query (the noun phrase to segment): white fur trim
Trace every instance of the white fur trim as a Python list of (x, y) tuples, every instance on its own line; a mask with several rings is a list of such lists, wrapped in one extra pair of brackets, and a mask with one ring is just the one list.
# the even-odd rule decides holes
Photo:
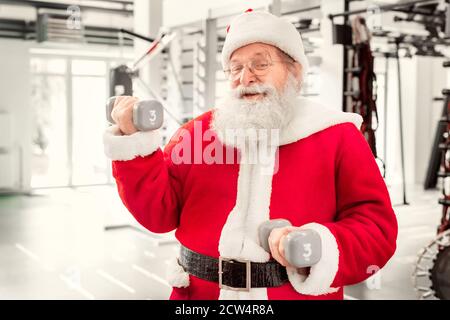
[(137, 132), (131, 135), (121, 135), (120, 131), (117, 125), (113, 125), (106, 129), (103, 136), (104, 150), (106, 156), (112, 160), (123, 160), (121, 161), (131, 160), (138, 156), (146, 156), (151, 154), (159, 148), (161, 144), (161, 137), (158, 130), (145, 132)]
[(297, 106), (294, 110), (294, 114), (292, 119), (285, 128), (281, 129), (279, 144), (283, 145), (295, 142), (299, 140), (307, 137), (315, 133), (323, 130), (331, 126), (347, 122), (352, 123), (359, 129), (360, 129), (363, 120), (361, 116), (355, 113), (344, 112), (324, 106), (305, 98), (299, 98)]
[(189, 276), (189, 275), (178, 262), (177, 258), (175, 258), (170, 260), (169, 259), (169, 263), (167, 267), (166, 274), (166, 278), (169, 284), (173, 287), (178, 287), (176, 288), (184, 287), (188, 287), (190, 283)]
[(300, 34), (293, 24), (283, 18), (281, 18), (267, 12), (259, 11), (253, 11), (244, 13), (238, 16), (231, 21), (229, 30), (226, 36), (222, 53), (222, 64), (224, 69), (228, 69), (228, 64), (231, 56), (234, 51), (239, 48), (252, 43), (260, 42), (275, 46), (285, 52), (302, 65), (302, 71), (303, 79), (305, 79), (309, 65), (307, 58), (305, 54), (302, 39)]
[[(226, 257), (250, 260), (254, 262), (267, 262), (270, 258), (270, 254), (263, 249), (259, 243), (258, 230), (259, 225), (265, 221), (269, 220), (269, 209), (272, 186), (272, 180), (273, 174), (260, 164), (252, 164), (246, 163), (248, 154), (243, 151), (242, 156), (238, 179), (238, 187), (236, 202), (235, 206), (228, 216), (227, 220), (222, 230), (219, 242), (219, 252), (221, 256)], [(248, 292), (239, 292), (225, 289), (221, 289), (219, 299), (250, 299), (267, 300), (267, 288), (253, 288)], [(270, 157), (270, 166), (274, 169), (275, 162), (276, 148), (271, 150)]]
[(322, 241), (322, 256), (318, 263), (311, 267), (309, 276), (306, 277), (298, 274), (297, 269), (288, 267), (287, 270), (288, 277), (290, 282), (296, 291), (305, 295), (314, 295), (314, 296), (336, 292), (340, 289), (330, 287), (335, 277), (338, 270), (339, 258), (339, 252), (337, 243), (335, 238), (328, 228), (320, 224), (315, 223), (311, 223), (302, 226), (298, 229), (310, 229), (319, 233)]

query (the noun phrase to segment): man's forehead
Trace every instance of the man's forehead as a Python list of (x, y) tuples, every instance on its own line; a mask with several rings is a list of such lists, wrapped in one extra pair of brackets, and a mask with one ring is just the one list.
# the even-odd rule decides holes
[(249, 57), (258, 56), (268, 56), (272, 57), (275, 52), (276, 52), (276, 48), (274, 46), (266, 44), (260, 43), (255, 43), (253, 44), (247, 45), (236, 50), (232, 53), (230, 62), (231, 62), (245, 58)]

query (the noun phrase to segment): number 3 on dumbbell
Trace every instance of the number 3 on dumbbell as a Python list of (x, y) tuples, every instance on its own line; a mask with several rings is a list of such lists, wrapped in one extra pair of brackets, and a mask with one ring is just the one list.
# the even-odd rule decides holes
[(322, 252), (321, 239), (319, 235), (316, 231), (309, 229), (302, 230), (295, 230), (291, 232), (284, 238), (283, 243), (285, 250), (285, 255), (290, 264), (297, 267), (307, 267), (311, 266), (315, 264), (320, 260)]
[(151, 122), (155, 122), (156, 120), (156, 114), (155, 110), (149, 110), (150, 118), (149, 116), (149, 121)]
[(306, 243), (302, 246), (304, 247), (304, 251), (303, 255), (306, 261), (309, 261), (312, 254), (311, 243)]

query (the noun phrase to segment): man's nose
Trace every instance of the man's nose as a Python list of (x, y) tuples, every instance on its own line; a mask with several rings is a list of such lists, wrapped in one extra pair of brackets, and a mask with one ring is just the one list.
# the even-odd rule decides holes
[(246, 66), (245, 65), (243, 69), (241, 72), (240, 79), (239, 77), (240, 83), (240, 84), (244, 86), (248, 86), (251, 84), (256, 82), (257, 80), (254, 73)]

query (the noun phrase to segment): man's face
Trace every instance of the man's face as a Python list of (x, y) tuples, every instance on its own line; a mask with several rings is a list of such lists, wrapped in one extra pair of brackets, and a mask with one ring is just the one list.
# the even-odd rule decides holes
[[(288, 76), (288, 72), (287, 62), (282, 59), (274, 46), (262, 43), (253, 43), (235, 50), (231, 56), (229, 65), (230, 69), (234, 74), (230, 80), (230, 85), (232, 89), (239, 87), (249, 87), (253, 85), (260, 84), (271, 85), (276, 88), (278, 92), (282, 92), (283, 88), (285, 87)], [(257, 100), (264, 97), (264, 93), (257, 93), (255, 94), (244, 94), (241, 98), (248, 100)], [(264, 63), (270, 63), (265, 70), (261, 70), (265, 68)], [(252, 66), (256, 68), (251, 70)]]
[[(250, 139), (255, 138), (246, 129), (269, 130), (283, 128), (292, 118), (294, 110), (298, 103), (301, 80), (301, 65), (282, 53), (276, 47), (261, 43), (254, 43), (235, 50), (231, 56), (227, 72), (230, 82), (230, 90), (220, 101), (217, 105), (211, 127), (218, 132), (224, 132), (228, 130), (237, 130), (244, 129), (243, 137)], [(224, 138), (225, 143), (231, 145), (235, 144), (232, 137), (230, 139)]]

